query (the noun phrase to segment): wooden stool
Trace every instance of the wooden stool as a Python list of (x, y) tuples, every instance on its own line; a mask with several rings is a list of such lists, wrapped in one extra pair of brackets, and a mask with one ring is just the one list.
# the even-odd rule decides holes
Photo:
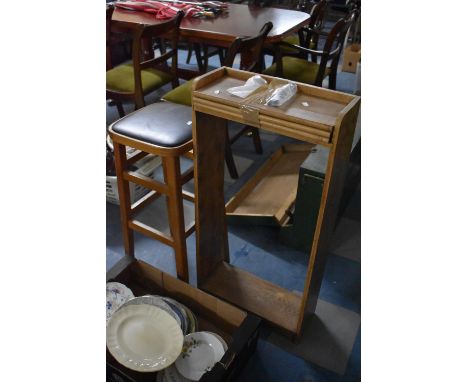
[[(109, 128), (109, 134), (113, 141), (120, 206), (121, 221), (123, 234), (125, 251), (127, 255), (134, 257), (134, 241), (133, 230), (137, 231), (174, 248), (175, 254), (177, 274), (180, 279), (188, 282), (188, 271), (186, 247), (186, 239), (195, 229), (195, 222), (185, 231), (183, 203), (183, 198), (195, 202), (194, 195), (182, 190), (182, 185), (193, 178), (193, 167), (181, 174), (180, 165), (180, 155), (193, 158), (192, 147), (192, 130), (191, 125), (186, 123), (192, 119), (192, 108), (183, 105), (164, 103), (155, 103), (138, 110), (115, 122)], [(171, 237), (133, 218), (139, 212), (153, 201), (162, 195), (166, 196), (169, 222)], [(129, 166), (149, 154), (161, 156), (164, 174), (164, 184), (153, 179), (133, 171), (129, 171)], [(153, 190), (131, 205), (129, 186), (129, 181)], [(126, 156), (126, 145), (141, 151), (129, 160)]]

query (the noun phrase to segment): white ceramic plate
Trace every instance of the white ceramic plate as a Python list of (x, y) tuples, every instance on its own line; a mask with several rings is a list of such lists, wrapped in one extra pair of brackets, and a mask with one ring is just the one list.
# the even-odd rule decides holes
[(228, 347), (228, 346), (224, 339), (219, 335), (215, 333), (206, 331), (205, 333), (207, 333), (211, 334), (217, 338), (221, 343), (223, 347), (225, 353), (227, 351)]
[(160, 308), (165, 311), (173, 317), (181, 327), (181, 322), (179, 317), (163, 299), (158, 296), (146, 295), (144, 296), (136, 297), (125, 302), (119, 309), (121, 309), (126, 306), (130, 305), (134, 305), (145, 304), (155, 306)]
[(171, 366), (165, 369), (164, 370), (164, 377), (163, 381), (166, 382), (191, 382), (191, 381), (180, 374), (177, 369), (174, 365), (171, 365)]
[(116, 282), (110, 282), (106, 284), (106, 320), (108, 320), (115, 311), (126, 302), (134, 297), (134, 295), (130, 289), (123, 284)]
[[(191, 381), (180, 374), (174, 364), (163, 370), (165, 379), (161, 379), (160, 382), (191, 382)], [(205, 332), (211, 334), (220, 340), (220, 341), (223, 346), (224, 351), (226, 351), (228, 347), (227, 343), (226, 343), (222, 337), (215, 333), (211, 332)]]
[(190, 380), (197, 381), (202, 377), (204, 373), (210, 370), (214, 366), (216, 362), (220, 361), (225, 352), (221, 341), (213, 334), (206, 332), (196, 332), (187, 335), (184, 339), (184, 345), (181, 353), (175, 363), (177, 369), (181, 375)]
[(160, 308), (150, 305), (142, 304), (140, 305), (130, 305), (116, 311), (108, 321), (106, 337), (109, 351), (119, 363), (133, 370), (143, 372), (154, 372), (170, 366), (177, 358), (181, 352), (184, 339), (181, 329), (176, 320)]

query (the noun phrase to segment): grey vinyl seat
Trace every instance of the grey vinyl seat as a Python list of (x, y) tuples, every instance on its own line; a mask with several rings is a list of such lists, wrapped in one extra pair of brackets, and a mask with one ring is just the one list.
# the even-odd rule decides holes
[(113, 124), (111, 128), (115, 132), (119, 134), (161, 147), (177, 147), (182, 145), (192, 139), (192, 127), (190, 123), (192, 116), (192, 108), (184, 105), (168, 103), (155, 103), (144, 107), (122, 118)]

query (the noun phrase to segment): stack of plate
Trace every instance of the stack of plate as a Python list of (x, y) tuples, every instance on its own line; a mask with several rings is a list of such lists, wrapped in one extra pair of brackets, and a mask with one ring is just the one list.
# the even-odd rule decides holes
[(132, 291), (123, 284), (113, 282), (106, 285), (107, 299), (107, 346), (110, 352), (119, 363), (133, 370), (144, 372), (151, 372), (160, 371), (157, 375), (157, 381), (164, 382), (178, 382), (197, 381), (221, 359), (227, 349), (227, 344), (219, 335), (209, 332), (198, 332), (198, 323), (196, 317), (190, 309), (181, 303), (168, 297), (149, 295), (134, 297)]
[(181, 303), (175, 300), (168, 297), (154, 296), (153, 297), (158, 298), (165, 302), (176, 315), (178, 315), (184, 335), (198, 331), (198, 322), (193, 312), (187, 307)]

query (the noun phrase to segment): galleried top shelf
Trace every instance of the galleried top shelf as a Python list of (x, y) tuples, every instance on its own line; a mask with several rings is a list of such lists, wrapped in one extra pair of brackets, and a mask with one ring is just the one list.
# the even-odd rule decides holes
[[(351, 95), (309, 85), (297, 83), (298, 91), (294, 99), (281, 107), (272, 107), (263, 105), (259, 103), (251, 103), (250, 107), (258, 110), (258, 116), (254, 119), (248, 116), (242, 106), (245, 100), (239, 97), (229, 94), (226, 90), (232, 87), (243, 85), (248, 78), (252, 77), (254, 73), (223, 67), (196, 78), (192, 86), (192, 103), (195, 110), (267, 130), (308, 142), (320, 144), (326, 146), (330, 146), (333, 138), (334, 129), (339, 123), (349, 107), (357, 97)], [(276, 78), (270, 76), (261, 75), (269, 83)]]

